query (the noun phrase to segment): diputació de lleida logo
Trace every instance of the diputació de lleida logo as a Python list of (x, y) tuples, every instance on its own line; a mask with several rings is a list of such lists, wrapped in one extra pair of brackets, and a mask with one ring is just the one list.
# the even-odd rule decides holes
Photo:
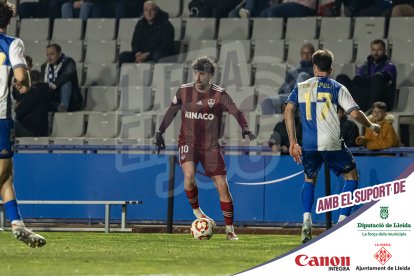
[(387, 219), (389, 217), (388, 206), (380, 206), (380, 217), (383, 219)]

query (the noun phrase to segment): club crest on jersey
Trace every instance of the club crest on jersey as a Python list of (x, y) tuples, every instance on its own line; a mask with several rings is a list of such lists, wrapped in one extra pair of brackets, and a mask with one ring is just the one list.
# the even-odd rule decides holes
[(215, 102), (215, 100), (213, 99), (209, 99), (208, 102), (209, 107), (212, 108), (214, 106)]

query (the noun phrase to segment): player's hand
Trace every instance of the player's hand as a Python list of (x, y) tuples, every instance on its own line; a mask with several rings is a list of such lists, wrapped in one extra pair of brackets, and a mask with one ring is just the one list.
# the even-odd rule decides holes
[(27, 86), (23, 85), (19, 82), (16, 81), (16, 83), (14, 85), (17, 91), (22, 94), (25, 93), (26, 93), (30, 90), (29, 89)]
[(381, 126), (378, 124), (372, 124), (370, 127), (371, 131), (372, 130), (376, 136), (377, 135), (381, 132)]
[(294, 143), (292, 143), (291, 145), (290, 143), (289, 152), (290, 154), (293, 158), (296, 163), (299, 164), (301, 163), (301, 158), (302, 152), (301, 148), (298, 144)]
[(161, 132), (159, 131), (157, 131), (156, 136), (156, 142), (155, 144), (158, 148), (158, 153), (159, 155), (160, 151), (165, 149), (165, 142)]
[(245, 136), (248, 135), (248, 136), (251, 142), (252, 141), (256, 139), (256, 137), (250, 130), (246, 129), (247, 130), (243, 130), (242, 133), (242, 138), (245, 139)]
[(362, 146), (366, 144), (366, 140), (364, 136), (358, 136), (355, 140), (356, 145), (361, 146)]

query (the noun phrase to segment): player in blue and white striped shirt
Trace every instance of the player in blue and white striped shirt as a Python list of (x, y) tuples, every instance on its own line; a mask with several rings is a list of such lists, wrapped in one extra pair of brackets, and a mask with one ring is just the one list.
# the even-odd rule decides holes
[[(304, 210), (304, 222), (302, 228), (302, 243), (306, 242), (312, 238), (311, 231), (311, 210), (314, 200), (314, 190), (318, 172), (325, 161), (336, 175), (342, 174), (345, 179), (344, 192), (352, 192), (357, 188), (358, 178), (355, 161), (351, 153), (343, 142), (340, 136), (340, 124), (337, 111), (339, 105), (356, 120), (367, 128), (371, 128), (375, 133), (379, 133), (381, 129), (379, 125), (371, 123), (355, 102), (346, 87), (329, 77), (332, 72), (333, 55), (329, 50), (323, 49), (315, 52), (312, 56), (313, 69), (315, 77), (304, 82), (298, 83), (289, 96), (284, 114), (285, 121), (290, 143), (289, 153), (297, 163), (301, 163), (301, 156), (303, 152), (303, 163), (305, 175), (305, 181), (302, 188), (302, 203)], [(303, 150), (297, 143), (294, 120), (294, 112), (298, 107), (301, 118), (303, 134)], [(350, 215), (351, 207), (341, 209), (339, 222)]]

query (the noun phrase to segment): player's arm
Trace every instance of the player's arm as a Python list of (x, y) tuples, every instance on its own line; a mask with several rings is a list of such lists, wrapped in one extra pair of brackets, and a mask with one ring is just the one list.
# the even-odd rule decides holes
[(9, 55), (11, 66), (12, 66), (15, 79), (15, 86), (17, 90), (21, 93), (25, 93), (30, 90), (31, 85), (30, 76), (27, 68), (26, 61), (24, 57), (24, 46), (22, 40), (16, 38), (10, 45), (9, 51)]
[(379, 134), (381, 130), (381, 126), (377, 124), (372, 123), (362, 111), (358, 109), (354, 109), (349, 113), (354, 119), (365, 127), (370, 129), (373, 130), (374, 133)]
[(302, 162), (301, 161), (300, 157), (302, 153), (301, 148), (298, 144), (297, 141), (295, 125), (294, 114), (296, 109), (296, 105), (292, 102), (288, 102), (285, 109), (284, 113), (284, 117), (286, 128), (288, 134), (290, 146), (289, 144), (289, 152), (290, 154), (293, 158), (296, 163), (300, 164)]
[(224, 91), (221, 100), (225, 110), (226, 110), (233, 116), (234, 116), (237, 121), (242, 129), (242, 137), (244, 140), (246, 135), (249, 137), (250, 141), (257, 139), (255, 135), (249, 128), (245, 114), (241, 111), (238, 108), (229, 95), (225, 92)]
[(156, 142), (155, 144), (158, 148), (158, 155), (160, 152), (160, 150), (165, 149), (165, 142), (162, 136), (162, 135), (171, 123), (180, 109), (181, 107), (181, 103), (180, 88), (173, 99), (171, 104), (166, 112), (162, 121), (156, 134)]

